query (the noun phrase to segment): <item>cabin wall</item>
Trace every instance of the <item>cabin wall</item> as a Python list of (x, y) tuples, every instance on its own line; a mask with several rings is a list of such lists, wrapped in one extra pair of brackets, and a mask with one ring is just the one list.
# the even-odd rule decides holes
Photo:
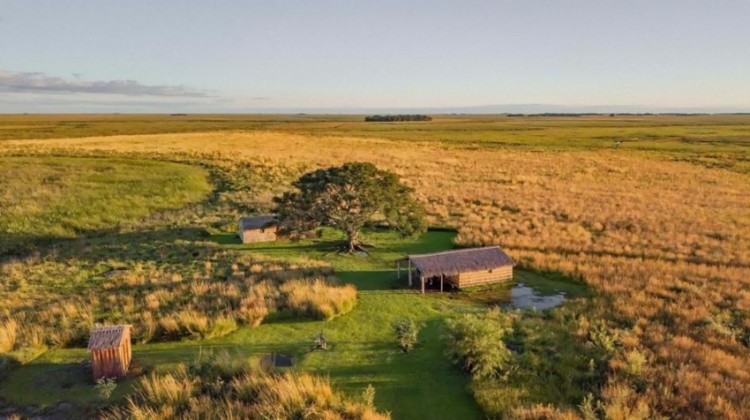
[(92, 361), (93, 379), (96, 381), (102, 378), (114, 378), (126, 376), (131, 361), (132, 353), (129, 332), (126, 332), (122, 345), (116, 348), (102, 349), (98, 349), (92, 350)]
[(459, 288), (470, 286), (474, 286), (486, 284), (498, 283), (512, 279), (513, 275), (513, 266), (507, 266), (489, 270), (476, 271), (460, 273), (457, 277), (456, 283)]
[(278, 226), (270, 226), (262, 229), (247, 229), (243, 231), (240, 231), (240, 237), (243, 243), (266, 242), (275, 241), (277, 238), (277, 234)]

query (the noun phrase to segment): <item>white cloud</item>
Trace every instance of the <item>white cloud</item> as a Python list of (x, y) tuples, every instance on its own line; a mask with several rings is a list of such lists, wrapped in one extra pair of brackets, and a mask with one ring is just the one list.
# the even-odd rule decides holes
[(134, 80), (122, 80), (88, 81), (78, 79), (68, 80), (58, 77), (51, 77), (39, 72), (19, 72), (0, 71), (0, 91), (23, 93), (71, 93), (100, 94), (136, 96), (171, 97), (182, 97), (203, 98), (211, 96), (207, 92), (188, 88), (181, 85), (146, 85)]

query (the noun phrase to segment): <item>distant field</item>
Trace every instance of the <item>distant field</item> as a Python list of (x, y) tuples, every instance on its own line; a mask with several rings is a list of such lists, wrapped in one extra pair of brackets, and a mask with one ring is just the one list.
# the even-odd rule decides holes
[(400, 122), (394, 123), (364, 122), (364, 115), (194, 115), (180, 116), (156, 115), (0, 115), (0, 140), (17, 139), (33, 139), (222, 131), (269, 131), (320, 136), (342, 136), (375, 137), (399, 140), (481, 143), (485, 146), (580, 148), (612, 148), (618, 140), (625, 149), (709, 152), (747, 152), (750, 147), (750, 115), (682, 116), (637, 116), (535, 117), (515, 117), (484, 115), (436, 115), (431, 122)]
[[(210, 293), (197, 293), (223, 284), (235, 263), (242, 267), (258, 265), (259, 276), (332, 268), (335, 277), (360, 289), (355, 309), (329, 322), (271, 318), (258, 328), (228, 323), (213, 339), (187, 334), (194, 341), (140, 345), (135, 352), (151, 367), (191, 360), (203, 347), (237, 348), (255, 355), (275, 349), (302, 353), (309, 336), (324, 329), (340, 344), (339, 351), (302, 357), (300, 369), (330, 375), (335, 385), (355, 395), (370, 383), (381, 390), (375, 404), (398, 418), (475, 416), (532, 418), (597, 414), (601, 418), (742, 418), (750, 409), (750, 154), (750, 116), (537, 117), (439, 116), (429, 123), (364, 123), (361, 116), (1, 116), (0, 154), (26, 154), (26, 158), (0, 157), (0, 172), (12, 198), (4, 200), (7, 225), (28, 232), (48, 218), (67, 228), (56, 236), (77, 238), (63, 248), (38, 247), (38, 254), (3, 262), (2, 297), (55, 302), (49, 311), (83, 332), (93, 320), (148, 319), (171, 316), (184, 305), (210, 311)], [(376, 236), (371, 260), (330, 255), (313, 243), (280, 243), (270, 246), (240, 246), (232, 241), (236, 217), (249, 211), (268, 211), (272, 198), (303, 172), (350, 161), (368, 161), (401, 175), (427, 209), (431, 225), (456, 228), (455, 239), (432, 232), (419, 242)], [(501, 244), (542, 290), (557, 280), (565, 283), (561, 290), (580, 291), (580, 297), (550, 312), (514, 314), (514, 333), (508, 344), (516, 350), (516, 368), (503, 377), (472, 381), (444, 358), (444, 322), (459, 313), (480, 311), (503, 290), (470, 295), (418, 296), (399, 287), (392, 278), (392, 261), (403, 254), (456, 246)], [(0, 395), (9, 400), (33, 378), (46, 381), (49, 366), (75, 366), (85, 355), (78, 349), (50, 350), (24, 366), (7, 369), (9, 379), (0, 383)], [(408, 314), (426, 323), (422, 346), (404, 360), (389, 341), (389, 321)], [(51, 404), (63, 398), (52, 390), (44, 398), (18, 397), (18, 404)], [(73, 302), (92, 302), (102, 309), (90, 314), (68, 308), (63, 296)], [(84, 382), (76, 382), (74, 399), (84, 405), (94, 400)], [(107, 299), (100, 287), (131, 289), (143, 294), (114, 293)], [(17, 308), (8, 303), (0, 307), (0, 326)], [(206, 195), (212, 187), (211, 200), (168, 211)], [(38, 209), (40, 201), (57, 203), (49, 215)], [(119, 196), (108, 191), (109, 181), (124, 188)], [(104, 275), (111, 269), (125, 270), (122, 278)], [(97, 157), (88, 164), (76, 165), (81, 156)], [(230, 296), (233, 290), (221, 289), (216, 298)], [(113, 231), (90, 236), (109, 224)], [(132, 222), (127, 228), (115, 225), (119, 219)], [(429, 383), (442, 382), (432, 393)], [(62, 186), (76, 194), (62, 194)]]

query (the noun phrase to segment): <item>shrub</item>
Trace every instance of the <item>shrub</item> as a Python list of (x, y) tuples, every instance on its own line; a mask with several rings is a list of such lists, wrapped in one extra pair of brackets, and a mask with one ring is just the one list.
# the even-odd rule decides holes
[(114, 378), (100, 378), (96, 383), (94, 387), (98, 394), (104, 400), (109, 400), (112, 394), (117, 388), (117, 384)]
[(512, 355), (502, 340), (511, 329), (509, 319), (498, 310), (491, 310), (484, 314), (478, 315), (467, 314), (448, 322), (449, 336), (449, 354), (454, 361), (461, 364), (464, 370), (468, 371), (477, 379), (495, 376), (507, 368), (512, 359)]
[(405, 318), (394, 321), (393, 326), (394, 333), (396, 340), (403, 351), (407, 353), (412, 350), (418, 341), (419, 327), (411, 318)]

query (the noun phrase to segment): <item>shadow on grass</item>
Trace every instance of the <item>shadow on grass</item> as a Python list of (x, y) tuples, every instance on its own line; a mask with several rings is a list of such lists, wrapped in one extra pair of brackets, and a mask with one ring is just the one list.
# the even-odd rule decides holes
[[(34, 415), (59, 415), (63, 418), (81, 418), (86, 417), (81, 410), (89, 410), (104, 402), (95, 387), (90, 366), (87, 362), (81, 360), (76, 362), (60, 363), (33, 363), (21, 366), (13, 371), (2, 384), (1, 395), (12, 407), (25, 408), (31, 406), (35, 411)], [(130, 376), (119, 380), (116, 388), (109, 401), (114, 402), (122, 401), (132, 388), (134, 378)], [(56, 412), (57, 405), (64, 402), (73, 403), (73, 408), (67, 408), (64, 412)]]

